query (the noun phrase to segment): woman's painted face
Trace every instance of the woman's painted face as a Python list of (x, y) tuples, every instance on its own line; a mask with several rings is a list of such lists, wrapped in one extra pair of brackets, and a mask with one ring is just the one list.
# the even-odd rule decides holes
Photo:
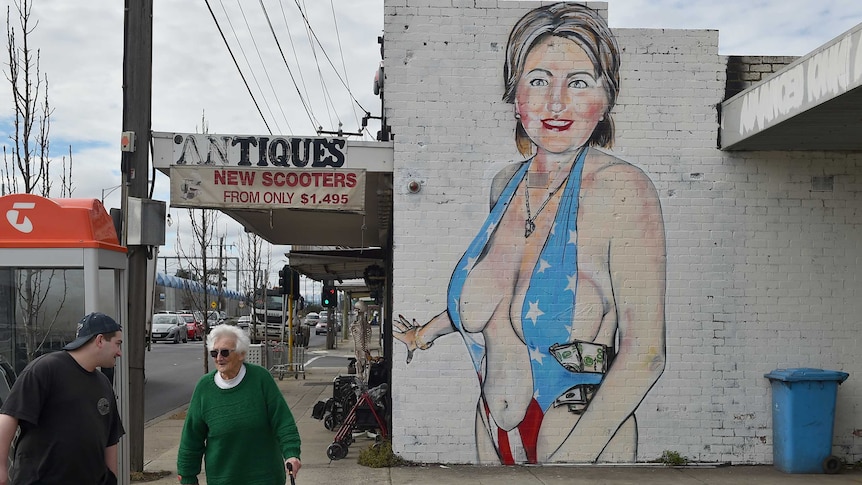
[(523, 73), (517, 85), (516, 98), (516, 108), (526, 132), (539, 149), (553, 153), (563, 153), (579, 149), (589, 139), (600, 119), (607, 111), (608, 101), (600, 78), (596, 77), (595, 68), (583, 48), (571, 40), (550, 36), (533, 47), (527, 56)]

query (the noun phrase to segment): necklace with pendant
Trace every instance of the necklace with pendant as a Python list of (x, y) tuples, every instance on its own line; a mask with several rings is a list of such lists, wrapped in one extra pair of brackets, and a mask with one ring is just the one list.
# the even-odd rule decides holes
[(551, 192), (550, 192), (536, 212), (535, 214), (531, 214), (529, 188), (529, 184), (524, 184), (526, 210), (527, 216), (525, 222), (525, 238), (527, 238), (536, 230), (535, 220), (541, 213), (548, 203), (553, 197), (565, 184), (568, 177), (567, 177)]

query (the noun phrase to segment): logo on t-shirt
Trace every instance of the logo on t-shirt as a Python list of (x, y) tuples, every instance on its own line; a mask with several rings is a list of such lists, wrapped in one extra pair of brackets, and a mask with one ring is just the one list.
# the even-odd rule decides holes
[(103, 397), (99, 399), (97, 404), (97, 408), (100, 414), (104, 416), (110, 412), (110, 404), (107, 398)]

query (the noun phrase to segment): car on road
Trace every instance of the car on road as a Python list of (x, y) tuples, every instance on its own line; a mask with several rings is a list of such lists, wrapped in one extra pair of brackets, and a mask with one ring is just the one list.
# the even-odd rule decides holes
[(176, 343), (188, 341), (188, 332), (185, 320), (178, 314), (153, 314), (152, 321), (151, 341), (155, 342), (160, 341), (164, 341)]
[(207, 314), (208, 325), (210, 329), (211, 328), (220, 324), (223, 323), (224, 319), (220, 312), (212, 311), (208, 311)]
[(310, 312), (303, 318), (303, 324), (310, 327), (316, 326), (316, 325), (320, 320), (320, 315), (316, 312)]
[(249, 315), (243, 315), (238, 318), (236, 325), (241, 329), (248, 333), (249, 327), (252, 321), (252, 317)]
[(203, 340), (204, 336), (204, 327), (202, 323), (194, 313), (185, 313), (179, 315), (184, 319), (187, 330), (187, 340)]
[[(315, 334), (318, 335), (322, 334), (326, 334), (328, 330), (328, 318), (325, 318), (324, 312), (321, 312), (319, 321), (315, 326)], [(341, 331), (341, 325), (340, 321), (333, 319), (333, 327), (336, 332)]]

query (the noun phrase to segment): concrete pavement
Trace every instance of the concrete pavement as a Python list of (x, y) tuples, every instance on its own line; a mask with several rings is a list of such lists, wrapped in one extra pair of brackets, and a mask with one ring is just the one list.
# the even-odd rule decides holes
[[(770, 485), (815, 484), (862, 484), (862, 470), (849, 470), (837, 475), (812, 475), (786, 474), (770, 466), (727, 466), (723, 467), (693, 466), (680, 467), (624, 465), (620, 466), (529, 466), (499, 467), (430, 464), (377, 469), (358, 465), (357, 460), (360, 451), (374, 442), (361, 436), (350, 447), (346, 458), (330, 462), (325, 452), (333, 438), (334, 432), (326, 430), (322, 422), (311, 417), (314, 404), (332, 396), (334, 377), (347, 372), (346, 360), (343, 368), (306, 368), (304, 375), (285, 375), (283, 380), (276, 380), (296, 419), (302, 440), (302, 468), (296, 480), (296, 484), (398, 484), (433, 485), (462, 483), (477, 484), (528, 484), (547, 485), (580, 483), (599, 484), (682, 484), (749, 485), (753, 483)], [(171, 471), (169, 475), (149, 484), (176, 484), (176, 456), (185, 410), (179, 410), (147, 423), (144, 433), (144, 455), (145, 471)], [(352, 341), (339, 341), (339, 348), (334, 350), (308, 349), (305, 356), (307, 361), (320, 356), (352, 356)], [(199, 477), (202, 484), (206, 483), (204, 474)]]

